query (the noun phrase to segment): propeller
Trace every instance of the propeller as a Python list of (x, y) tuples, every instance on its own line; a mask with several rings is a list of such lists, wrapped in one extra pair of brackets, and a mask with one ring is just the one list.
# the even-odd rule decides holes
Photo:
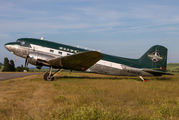
[(15, 60), (14, 58), (14, 62), (17, 62), (18, 57), (17, 55)]
[(29, 67), (28, 66), (28, 60), (29, 56), (27, 56), (25, 62), (25, 68)]

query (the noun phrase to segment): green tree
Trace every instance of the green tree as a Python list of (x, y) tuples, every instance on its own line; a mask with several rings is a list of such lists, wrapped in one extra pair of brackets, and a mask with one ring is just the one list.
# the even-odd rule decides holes
[(3, 65), (0, 61), (0, 66), (4, 66)]
[(25, 67), (24, 68), (22, 64), (20, 67), (19, 65), (16, 69), (17, 72), (23, 72), (25, 70), (29, 71), (29, 69)]
[(19, 65), (16, 69), (17, 72), (22, 72), (22, 69)]
[(10, 65), (9, 63), (10, 69), (10, 71), (15, 71), (15, 65), (13, 60), (10, 60)]
[(10, 66), (8, 58), (6, 58), (8, 57), (4, 58), (4, 65), (3, 72), (9, 71), (10, 70)]

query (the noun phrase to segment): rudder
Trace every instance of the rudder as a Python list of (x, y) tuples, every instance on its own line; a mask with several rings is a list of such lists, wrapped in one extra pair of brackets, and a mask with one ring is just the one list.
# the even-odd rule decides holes
[(163, 47), (165, 46), (156, 45), (152, 47), (140, 58), (138, 60), (142, 67), (158, 70), (162, 71), (166, 71), (167, 57), (167, 50), (168, 52), (167, 48)]

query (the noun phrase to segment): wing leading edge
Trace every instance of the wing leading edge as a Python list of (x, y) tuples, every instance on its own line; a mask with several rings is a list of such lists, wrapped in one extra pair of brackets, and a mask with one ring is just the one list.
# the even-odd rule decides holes
[(55, 58), (48, 60), (47, 59), (47, 63), (48, 63), (54, 67), (59, 68), (67, 69), (72, 70), (84, 71), (86, 70), (93, 65), (98, 61), (103, 58), (103, 55), (100, 53), (96, 51), (88, 51), (86, 52), (80, 53), (72, 55), (56, 58)]

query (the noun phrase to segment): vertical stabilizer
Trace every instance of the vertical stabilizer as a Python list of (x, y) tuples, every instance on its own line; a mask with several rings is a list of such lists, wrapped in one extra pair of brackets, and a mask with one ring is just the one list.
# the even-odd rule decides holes
[(165, 46), (156, 45), (152, 47), (138, 60), (140, 64), (146, 68), (148, 68), (162, 71), (166, 71), (167, 57), (167, 48), (163, 47)]

